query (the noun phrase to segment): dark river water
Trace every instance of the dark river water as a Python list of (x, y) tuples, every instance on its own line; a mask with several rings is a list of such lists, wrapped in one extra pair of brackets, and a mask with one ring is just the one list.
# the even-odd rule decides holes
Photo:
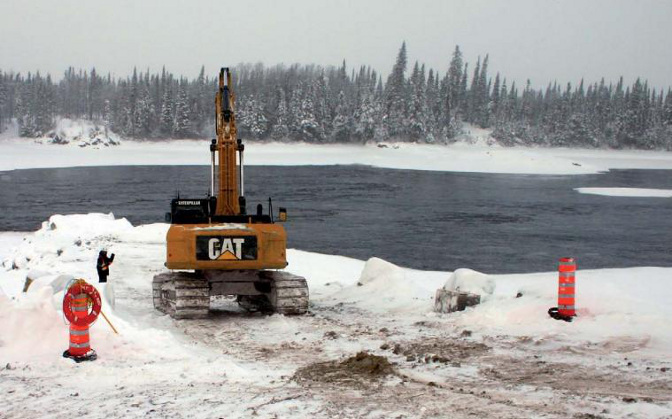
[[(672, 198), (625, 198), (580, 194), (572, 189), (578, 187), (627, 187), (672, 189), (672, 172), (655, 170), (620, 170), (598, 175), (568, 176), (500, 175), (378, 169), (364, 166), (330, 166), (272, 167), (254, 166), (246, 168), (246, 192), (249, 210), (272, 195), (275, 208), (282, 206), (288, 209), (288, 247), (365, 259), (376, 256), (406, 267), (431, 270), (452, 270), (465, 267), (492, 273), (549, 271), (555, 269), (558, 257), (571, 256), (576, 257), (579, 268), (595, 268), (641, 266), (672, 266)], [(203, 198), (209, 186), (209, 166), (135, 166), (22, 170), (0, 173), (0, 231), (28, 231), (37, 229), (52, 214), (111, 212), (136, 224), (162, 222), (170, 201), (178, 189), (182, 197)]]

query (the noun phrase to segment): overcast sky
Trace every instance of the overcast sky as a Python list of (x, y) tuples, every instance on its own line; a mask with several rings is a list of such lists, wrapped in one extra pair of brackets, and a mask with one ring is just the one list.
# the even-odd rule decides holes
[(632, 0), (463, 0), (358, 0), (275, 0), (192, 0), (1, 0), (0, 5), (0, 69), (25, 72), (39, 70), (59, 78), (68, 65), (126, 76), (136, 66), (141, 69), (159, 70), (164, 65), (173, 72), (194, 78), (203, 64), (213, 77), (220, 66), (248, 62), (338, 65), (345, 58), (349, 68), (370, 65), (385, 76), (389, 73), (402, 40), (407, 42), (410, 68), (416, 59), (445, 73), (455, 44), (459, 45), (473, 68), (477, 55), (490, 54), (490, 69), (522, 83), (529, 77), (535, 87), (544, 86), (550, 81), (597, 81), (603, 76), (608, 80), (616, 80), (622, 74), (629, 82), (641, 75), (658, 88), (672, 86), (672, 48), (671, 36), (672, 1)]

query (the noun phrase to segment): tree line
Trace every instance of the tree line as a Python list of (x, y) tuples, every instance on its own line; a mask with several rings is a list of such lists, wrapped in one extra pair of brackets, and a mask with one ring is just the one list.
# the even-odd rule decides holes
[[(653, 88), (639, 78), (631, 85), (625, 85), (622, 78), (615, 83), (598, 82), (561, 85), (553, 81), (544, 89), (533, 89), (530, 81), (520, 87), (499, 74), (492, 75), (488, 55), (478, 59), (473, 67), (464, 60), (459, 45), (454, 48), (448, 70), (440, 73), (417, 62), (409, 67), (405, 42), (386, 80), (369, 66), (349, 70), (345, 62), (337, 66), (240, 64), (233, 69), (239, 134), (244, 139), (328, 143), (363, 143), (371, 141), (399, 141), (429, 143), (451, 143), (463, 132), (466, 123), (492, 130), (494, 138), (504, 145), (526, 145), (658, 149), (672, 150), (672, 92)], [(195, 79), (179, 77), (164, 69), (159, 73), (133, 71), (132, 75), (122, 78), (69, 68), (58, 83), (39, 73), (24, 75), (0, 71), (0, 132), (13, 118), (18, 122), (20, 135), (26, 137), (44, 136), (52, 130), (58, 118), (84, 119), (94, 121), (127, 138), (146, 139), (181, 138), (206, 138), (212, 136), (216, 77), (207, 76), (203, 67)]]

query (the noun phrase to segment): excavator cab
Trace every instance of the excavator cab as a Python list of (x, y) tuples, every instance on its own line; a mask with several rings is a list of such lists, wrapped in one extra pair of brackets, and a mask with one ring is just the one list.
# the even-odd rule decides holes
[(179, 197), (171, 201), (171, 208), (170, 212), (166, 214), (166, 221), (177, 224), (194, 224), (207, 222), (210, 212), (210, 199), (181, 199)]

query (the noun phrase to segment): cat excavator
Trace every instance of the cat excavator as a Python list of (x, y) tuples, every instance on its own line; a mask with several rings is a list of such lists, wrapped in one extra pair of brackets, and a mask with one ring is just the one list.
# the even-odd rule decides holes
[[(232, 87), (232, 74), (228, 68), (221, 68), (215, 102), (215, 124), (217, 138), (210, 143), (211, 161), (211, 192), (203, 199), (188, 199), (179, 196), (171, 201), (171, 210), (165, 217), (171, 224), (167, 233), (166, 266), (170, 271), (153, 277), (153, 299), (154, 307), (176, 319), (191, 319), (208, 317), (211, 296), (234, 296), (241, 307), (247, 310), (290, 315), (307, 313), (309, 293), (306, 279), (281, 270), (288, 265), (286, 258), (286, 234), (284, 228), (275, 221), (270, 198), (267, 214), (258, 204), (254, 214), (247, 214), (244, 192), (244, 144), (237, 137), (235, 109), (235, 97)], [(285, 221), (287, 213), (284, 208), (279, 208), (278, 221)]]

